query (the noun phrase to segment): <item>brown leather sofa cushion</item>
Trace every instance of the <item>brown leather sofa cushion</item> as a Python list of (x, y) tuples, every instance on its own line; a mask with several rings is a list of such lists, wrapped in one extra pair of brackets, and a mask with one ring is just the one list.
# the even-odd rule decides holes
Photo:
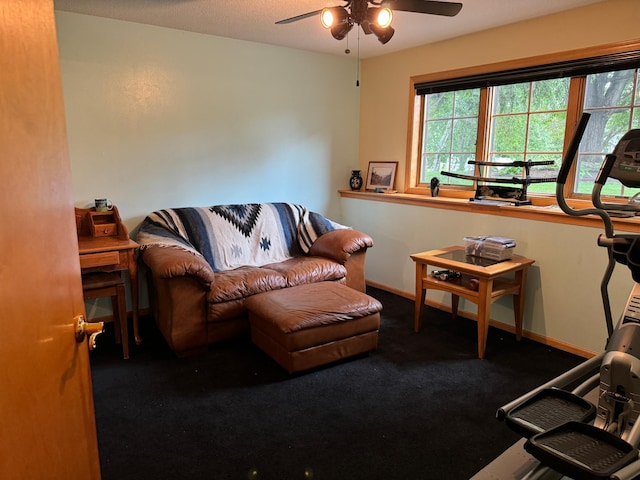
[(214, 282), (210, 290), (207, 295), (207, 302), (223, 302), (247, 297), (256, 294), (284, 288), (287, 286), (287, 281), (283, 274), (276, 271), (265, 268), (248, 266), (244, 266), (236, 269), (216, 273)]
[(318, 257), (307, 257), (303, 256), (289, 259), (282, 262), (257, 267), (245, 266), (236, 269), (215, 273), (215, 279), (207, 298), (209, 302), (217, 303), (240, 299), (261, 293), (304, 284), (326, 281), (339, 281), (346, 277), (346, 268), (341, 264), (334, 261)]
[(289, 259), (282, 262), (266, 265), (263, 268), (271, 269), (282, 273), (286, 279), (288, 287), (325, 281), (334, 281), (344, 279), (347, 273), (346, 268), (341, 264), (326, 258), (301, 256)]

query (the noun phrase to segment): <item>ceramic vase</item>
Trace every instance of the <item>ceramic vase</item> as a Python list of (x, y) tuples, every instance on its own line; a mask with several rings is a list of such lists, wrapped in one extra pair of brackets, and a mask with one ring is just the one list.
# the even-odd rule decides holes
[(351, 191), (352, 190), (360, 190), (362, 187), (363, 183), (363, 179), (361, 176), (361, 171), (359, 170), (352, 170), (349, 184), (350, 184)]

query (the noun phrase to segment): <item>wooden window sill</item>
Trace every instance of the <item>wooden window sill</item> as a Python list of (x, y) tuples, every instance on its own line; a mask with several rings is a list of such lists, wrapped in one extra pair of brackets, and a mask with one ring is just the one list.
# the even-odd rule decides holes
[[(504, 206), (482, 204), (470, 202), (468, 198), (460, 198), (444, 196), (435, 197), (406, 193), (377, 193), (370, 191), (339, 190), (340, 197), (408, 205), (462, 211), (473, 213), (534, 220), (547, 222), (585, 226), (602, 229), (603, 225), (602, 220), (597, 215), (591, 215), (579, 217), (570, 216), (563, 212), (557, 205), (541, 206), (537, 205), (517, 206), (508, 205)], [(615, 229), (628, 232), (640, 233), (640, 216), (631, 218), (612, 218)], [(574, 208), (593, 208), (589, 202), (582, 201), (575, 202)]]

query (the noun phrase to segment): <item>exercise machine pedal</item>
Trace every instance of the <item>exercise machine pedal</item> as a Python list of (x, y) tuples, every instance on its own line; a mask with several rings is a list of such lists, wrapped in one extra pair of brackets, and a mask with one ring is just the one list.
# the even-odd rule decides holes
[(525, 450), (545, 465), (562, 474), (576, 480), (594, 480), (607, 479), (622, 468), (638, 459), (638, 449), (617, 436), (602, 429), (586, 423), (571, 421), (547, 431), (535, 435), (528, 439), (524, 446)]
[(596, 408), (592, 403), (579, 396), (567, 391), (553, 387), (542, 390), (531, 398), (507, 412), (504, 421), (511, 429), (525, 438), (529, 438), (534, 435), (548, 430), (570, 421), (589, 422), (595, 418)]

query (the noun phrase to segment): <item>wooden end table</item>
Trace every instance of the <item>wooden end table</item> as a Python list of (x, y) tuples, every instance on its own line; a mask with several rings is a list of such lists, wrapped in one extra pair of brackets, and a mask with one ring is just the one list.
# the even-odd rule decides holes
[(139, 333), (138, 294), (137, 266), (134, 254), (139, 245), (132, 240), (113, 237), (96, 237), (80, 236), (78, 240), (80, 263), (82, 273), (99, 272), (121, 272), (128, 271), (130, 279), (133, 324), (134, 336), (137, 345), (141, 345), (141, 338)]
[[(515, 254), (510, 260), (498, 262), (478, 257), (468, 256), (463, 246), (454, 246), (410, 255), (416, 265), (416, 286), (414, 324), (415, 331), (419, 333), (421, 326), (421, 317), (426, 297), (426, 289), (433, 289), (452, 293), (452, 316), (457, 317), (459, 300), (461, 296), (477, 305), (478, 357), (484, 359), (491, 304), (498, 299), (506, 295), (513, 295), (516, 339), (520, 341), (522, 334), (523, 311), (525, 300), (527, 270), (535, 261)], [(463, 275), (455, 280), (442, 280), (429, 275), (428, 266), (459, 272)], [(471, 288), (469, 280), (477, 279), (477, 289)]]

